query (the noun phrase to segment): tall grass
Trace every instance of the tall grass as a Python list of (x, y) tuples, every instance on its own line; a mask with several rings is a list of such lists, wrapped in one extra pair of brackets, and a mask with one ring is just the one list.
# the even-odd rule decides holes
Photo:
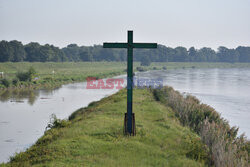
[(158, 100), (170, 107), (175, 111), (176, 115), (184, 126), (188, 126), (201, 136), (202, 141), (208, 146), (211, 161), (209, 165), (214, 165), (217, 167), (244, 167), (249, 165), (249, 142), (244, 135), (237, 136), (238, 128), (234, 127), (230, 127), (229, 123), (224, 119), (211, 107), (205, 104), (201, 104), (199, 100), (194, 97), (189, 95), (185, 97), (171, 87), (165, 87), (162, 89), (153, 90), (154, 97)]

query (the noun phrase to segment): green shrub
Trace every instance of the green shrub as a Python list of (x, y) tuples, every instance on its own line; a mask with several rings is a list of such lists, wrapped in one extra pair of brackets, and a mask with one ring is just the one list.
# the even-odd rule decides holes
[(146, 69), (144, 69), (144, 68), (140, 66), (141, 67), (136, 67), (136, 70), (140, 72), (146, 71)]
[(17, 76), (18, 80), (23, 81), (28, 81), (29, 80), (29, 76), (27, 72), (18, 72), (16, 75), (16, 78)]
[(208, 155), (209, 151), (207, 146), (203, 144), (199, 137), (192, 137), (188, 135), (186, 136), (185, 137), (185, 141), (186, 145), (184, 147), (189, 151), (186, 154), (186, 156), (192, 159), (194, 159), (198, 161), (202, 161), (202, 160), (207, 162), (209, 161), (208, 157), (209, 157)]
[(17, 80), (24, 81), (32, 81), (34, 78), (36, 74), (36, 72), (34, 68), (32, 67), (31, 66), (27, 72), (18, 72), (16, 75), (16, 77), (19, 79)]
[(66, 127), (71, 123), (69, 121), (63, 120), (58, 119), (55, 114), (52, 114), (50, 120), (50, 121), (47, 126), (46, 129), (46, 130), (48, 129), (55, 128), (59, 128)]
[(53, 79), (52, 77), (46, 77), (42, 80), (49, 81), (49, 82), (54, 80)]
[(20, 81), (16, 78), (12, 80), (12, 83), (14, 86), (18, 86), (20, 82), (18, 82)]
[(1, 79), (1, 84), (8, 88), (10, 85), (10, 84), (9, 80), (8, 80), (4, 78), (5, 79)]

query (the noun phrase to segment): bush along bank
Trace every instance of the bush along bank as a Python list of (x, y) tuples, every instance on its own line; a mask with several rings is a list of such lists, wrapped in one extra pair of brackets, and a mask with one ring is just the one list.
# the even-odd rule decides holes
[(155, 99), (159, 101), (172, 108), (179, 119), (184, 126), (189, 126), (193, 130), (200, 135), (202, 140), (208, 147), (211, 161), (209, 165), (219, 167), (234, 167), (236, 166), (245, 167), (249, 165), (250, 143), (244, 135), (237, 136), (238, 128), (234, 127), (230, 127), (229, 123), (224, 119), (211, 107), (205, 104), (201, 104), (198, 99), (190, 95), (186, 96), (181, 95), (178, 91), (176, 91), (171, 87), (165, 87), (162, 89), (156, 89), (152, 90)]
[[(86, 78), (90, 77), (84, 74), (80, 75), (81, 74), (69, 75), (71, 76), (59, 75), (51, 75), (41, 76), (37, 73), (35, 69), (31, 67), (27, 72), (18, 72), (13, 80), (5, 79), (7, 78), (0, 79), (0, 93), (4, 92), (7, 90), (16, 90), (37, 89), (52, 89), (60, 87), (61, 85), (70, 83), (86, 81)], [(116, 70), (118, 71), (109, 71), (98, 74), (91, 75), (91, 77), (100, 78), (110, 77), (120, 75), (124, 73), (124, 71), (120, 70)]]

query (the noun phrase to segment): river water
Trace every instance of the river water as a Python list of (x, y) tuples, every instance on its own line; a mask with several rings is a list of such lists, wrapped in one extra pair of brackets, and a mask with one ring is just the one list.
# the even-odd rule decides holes
[[(86, 89), (86, 82), (64, 85), (60, 88), (53, 90), (40, 90), (11, 93), (7, 92), (0, 97), (0, 162), (4, 162), (8, 161), (10, 156), (16, 152), (23, 151), (34, 143), (38, 138), (42, 136), (47, 125), (50, 119), (51, 114), (55, 114), (60, 119), (68, 118), (71, 113), (79, 108), (87, 106), (90, 102), (99, 100), (118, 91), (118, 89)], [(239, 132), (241, 133), (245, 132), (248, 138), (250, 137), (250, 69), (240, 69), (235, 68), (231, 69), (186, 69), (163, 71), (154, 71), (138, 73), (136, 75), (136, 79), (159, 79), (163, 80), (164, 85), (169, 85), (183, 93), (188, 93), (194, 95), (204, 103), (208, 104), (217, 110), (225, 119), (229, 120), (230, 125), (240, 127)], [(125, 75), (116, 77), (125, 79)], [(126, 80), (123, 86), (125, 86)]]

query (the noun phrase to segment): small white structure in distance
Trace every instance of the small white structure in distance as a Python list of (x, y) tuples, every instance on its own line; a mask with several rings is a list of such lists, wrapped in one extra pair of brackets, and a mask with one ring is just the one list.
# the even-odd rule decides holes
[(0, 72), (0, 78), (4, 78), (4, 72)]

